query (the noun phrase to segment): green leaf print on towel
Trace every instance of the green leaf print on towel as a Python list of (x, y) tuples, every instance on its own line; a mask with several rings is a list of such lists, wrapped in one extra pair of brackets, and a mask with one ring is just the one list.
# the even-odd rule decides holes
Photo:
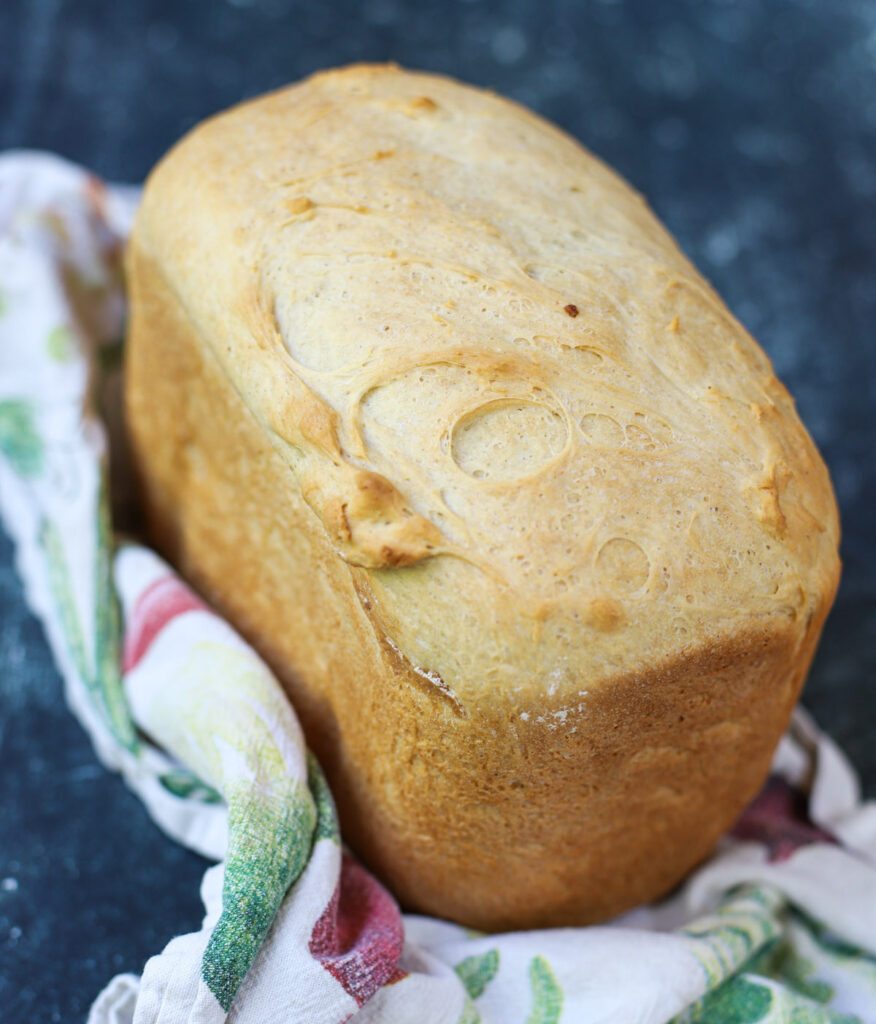
[(242, 783), (226, 794), (229, 804), (229, 843), (224, 876), (221, 915), (211, 935), (201, 963), (201, 977), (224, 1010), (228, 1013), (235, 994), (254, 960), (289, 886), (297, 879), (308, 861), (316, 822), (313, 802), (303, 793), (274, 794), (266, 798), (255, 789)]
[(177, 768), (163, 774), (158, 777), (160, 783), (166, 791), (181, 799), (194, 800), (208, 804), (216, 804), (222, 801), (221, 794), (216, 790), (202, 781), (190, 771), (184, 768)]
[(858, 1018), (837, 1012), (813, 1002), (789, 989), (774, 980), (746, 973), (732, 978), (705, 996), (681, 1018), (694, 1024), (862, 1024)]
[(97, 513), (95, 557), (95, 642), (96, 662), (93, 688), (115, 736), (131, 752), (139, 749), (139, 741), (130, 714), (123, 688), (121, 668), (121, 623), (119, 606), (113, 582), (112, 567), (113, 540), (110, 514), (107, 476), (104, 469), (101, 476)]
[(42, 441), (36, 429), (33, 404), (23, 400), (11, 399), (0, 401), (0, 455), (6, 458), (15, 472), (22, 478), (29, 479), (40, 475), (42, 471), (44, 454)]
[(785, 899), (780, 893), (766, 886), (745, 886), (731, 893), (715, 912), (704, 916), (687, 926), (680, 933), (688, 938), (692, 952), (699, 962), (705, 974), (708, 988), (715, 988), (780, 936), (782, 929), (779, 917), (785, 910)]
[(563, 1004), (563, 993), (546, 959), (537, 955), (530, 963), (529, 973), (533, 1002), (532, 1009), (525, 1024), (558, 1024)]
[(774, 943), (751, 961), (747, 968), (749, 973), (761, 975), (775, 979), (816, 1002), (827, 1004), (833, 998), (834, 990), (830, 984), (815, 977), (817, 969), (813, 962), (800, 954), (793, 946), (786, 935), (780, 940)]
[(46, 556), (50, 587), (55, 601), (68, 651), (74, 663), (77, 672), (88, 687), (91, 674), (87, 658), (82, 630), (71, 585), (69, 570), (61, 536), (55, 523), (47, 519), (41, 523), (39, 535), (40, 544)]
[(73, 333), (68, 325), (61, 325), (54, 328), (47, 337), (47, 353), (54, 362), (68, 362), (76, 357), (76, 346)]
[(476, 999), (480, 997), (489, 983), (495, 976), (499, 967), (499, 951), (494, 949), (482, 954), (475, 954), (461, 961), (454, 969), (461, 979), (466, 990), (471, 999)]
[(763, 985), (754, 983), (742, 978), (732, 978), (707, 995), (701, 1002), (690, 1019), (697, 1024), (756, 1024), (764, 1019), (772, 1007), (772, 994), (769, 988)]
[(819, 949), (824, 953), (838, 960), (861, 962), (865, 963), (876, 973), (876, 958), (859, 947), (837, 936), (821, 923), (798, 911), (796, 916), (801, 920)]
[(83, 627), (74, 596), (67, 558), (59, 527), (47, 518), (41, 524), (39, 540), (46, 557), (50, 587), (55, 601), (69, 654), (92, 702), (118, 742), (134, 753), (140, 748), (139, 740), (128, 709), (122, 686), (120, 659), (121, 631), (118, 606), (111, 574), (111, 538), (105, 474), (101, 480), (95, 527), (95, 575), (93, 619), (95, 663), (91, 665), (87, 652)]
[(467, 996), (465, 1002), (464, 1008), (462, 1013), (458, 1019), (457, 1024), (482, 1024), (482, 1018), (471, 998)]
[(483, 954), (475, 954), (466, 958), (455, 966), (454, 970), (460, 978), (467, 993), (464, 1010), (456, 1024), (481, 1024), (481, 1016), (473, 1001), (481, 996), (498, 971), (499, 967), (499, 952), (495, 948)]
[(316, 808), (317, 822), (313, 842), (314, 846), (320, 839), (329, 839), (337, 845), (341, 844), (335, 804), (328, 783), (318, 762), (312, 753), (308, 750), (307, 754), (308, 774), (308, 785)]

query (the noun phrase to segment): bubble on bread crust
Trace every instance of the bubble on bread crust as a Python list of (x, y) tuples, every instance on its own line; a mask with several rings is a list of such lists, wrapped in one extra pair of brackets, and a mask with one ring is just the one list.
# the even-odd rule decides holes
[[(524, 267), (525, 274), (536, 281), (544, 281), (547, 277), (551, 276), (552, 268), (547, 268), (537, 264), (529, 264)], [(559, 273), (562, 274), (564, 270), (560, 269)], [(556, 270), (552, 272), (556, 275)]]
[(499, 400), (487, 403), (469, 412), (454, 425), (451, 441), (451, 457), (460, 469), (472, 478), (492, 480), (514, 480), (533, 475), (562, 452), (567, 443), (568, 431), (564, 417), (557, 411), (542, 403), (526, 400)]
[(611, 417), (600, 413), (590, 413), (583, 416), (579, 421), (579, 426), (583, 434), (592, 442), (599, 444), (615, 447), (619, 446), (624, 440), (624, 431), (618, 422)]
[(513, 295), (508, 300), (506, 307), (508, 312), (514, 315), (523, 317), (535, 315), (538, 308), (535, 302), (531, 299), (525, 296), (519, 295)]
[(628, 424), (624, 429), (624, 433), (626, 440), (630, 447), (646, 451), (656, 451), (657, 445), (650, 434), (641, 427), (634, 424)]
[(636, 411), (633, 416), (633, 421), (629, 426), (641, 432), (645, 437), (645, 443), (657, 446), (669, 445), (675, 438), (673, 430), (669, 423), (653, 415), (640, 411)]
[(688, 529), (688, 535), (702, 552), (721, 550), (725, 549), (732, 522), (720, 506), (710, 506), (695, 514), (691, 520)]
[[(668, 359), (662, 367), (672, 375), (677, 352), (683, 355), (687, 387), (700, 387), (713, 401), (730, 405), (726, 413), (732, 413), (734, 403), (745, 407), (758, 402), (763, 396), (761, 385), (773, 375), (769, 361), (756, 345), (739, 332), (729, 312), (715, 303), (705, 283), (684, 277), (673, 277), (662, 292), (667, 323), (674, 323), (673, 329), (664, 333), (662, 351)], [(690, 331), (695, 329), (699, 344), (690, 344)], [(725, 354), (723, 359), (711, 358), (706, 354), (710, 352)]]
[(599, 551), (596, 561), (596, 572), (601, 583), (612, 593), (632, 593), (641, 589), (647, 581), (650, 573), (650, 560), (640, 545), (634, 541), (621, 537), (614, 537), (603, 545)]
[[(295, 293), (279, 294), (275, 300), (275, 318), (289, 355), (302, 367), (320, 372), (332, 372), (352, 364), (361, 364), (367, 361), (374, 351), (388, 344), (381, 328), (364, 323), (351, 307), (350, 300), (352, 276), (345, 268), (326, 268), (324, 258), (301, 259)], [(339, 331), (330, 330), (326, 325), (333, 309), (344, 311), (344, 329)]]
[(586, 578), (584, 571), (581, 567), (572, 566), (555, 577), (554, 582), (555, 589), (559, 592), (576, 589), (582, 587)]
[(562, 342), (561, 348), (564, 358), (573, 360), (573, 365), (577, 365), (586, 371), (592, 371), (598, 368), (604, 361), (603, 354), (595, 347), (584, 345), (570, 345)]

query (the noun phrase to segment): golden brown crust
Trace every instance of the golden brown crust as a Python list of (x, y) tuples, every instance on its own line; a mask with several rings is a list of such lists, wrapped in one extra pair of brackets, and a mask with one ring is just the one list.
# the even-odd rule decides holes
[(836, 509), (826, 470), (766, 359), (627, 186), (560, 132), (513, 104), (434, 76), (361, 66), (322, 75), (208, 121), (175, 149), (150, 179), (129, 251), (132, 313), (128, 371), (129, 418), (153, 522), (167, 552), (266, 654), (287, 686), (336, 791), (347, 836), (409, 905), (487, 928), (597, 920), (667, 889), (703, 855), (760, 784), (809, 663), (838, 579)]

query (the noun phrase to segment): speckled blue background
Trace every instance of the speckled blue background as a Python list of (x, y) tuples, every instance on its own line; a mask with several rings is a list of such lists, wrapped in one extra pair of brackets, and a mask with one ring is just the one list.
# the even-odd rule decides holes
[[(516, 0), (319, 2), (315, 0), (125, 0), (0, 0), (0, 148), (28, 146), (57, 151), (114, 180), (138, 181), (182, 131), (223, 106), (330, 65), (366, 58), (440, 70), (512, 95), (564, 126), (635, 183), (771, 356), (829, 464), (843, 511), (845, 576), (804, 701), (850, 754), (872, 795), (876, 795), (876, 458), (876, 3), (859, 0)], [(78, 723), (68, 714), (38, 626), (24, 608), (7, 541), (0, 533), (0, 1019), (6, 1024), (83, 1020), (92, 998), (114, 972), (140, 969), (145, 957), (199, 922), (198, 884), (205, 863), (164, 839), (120, 782), (99, 769)]]

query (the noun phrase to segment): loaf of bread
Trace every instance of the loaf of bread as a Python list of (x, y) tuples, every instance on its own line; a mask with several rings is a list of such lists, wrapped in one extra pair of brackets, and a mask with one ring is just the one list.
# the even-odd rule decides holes
[(381, 66), (357, 66), (322, 74), (224, 113), (196, 128), (161, 162), (148, 181), (128, 253), (131, 300), (126, 407), (149, 520), (159, 547), (264, 655), (285, 685), (334, 790), (346, 840), (407, 907), (488, 929), (588, 923), (665, 893), (707, 854), (761, 784), (805, 676), (838, 582), (838, 518), (828, 473), (769, 362), (633, 190), (563, 132), (509, 101), (442, 77)]

